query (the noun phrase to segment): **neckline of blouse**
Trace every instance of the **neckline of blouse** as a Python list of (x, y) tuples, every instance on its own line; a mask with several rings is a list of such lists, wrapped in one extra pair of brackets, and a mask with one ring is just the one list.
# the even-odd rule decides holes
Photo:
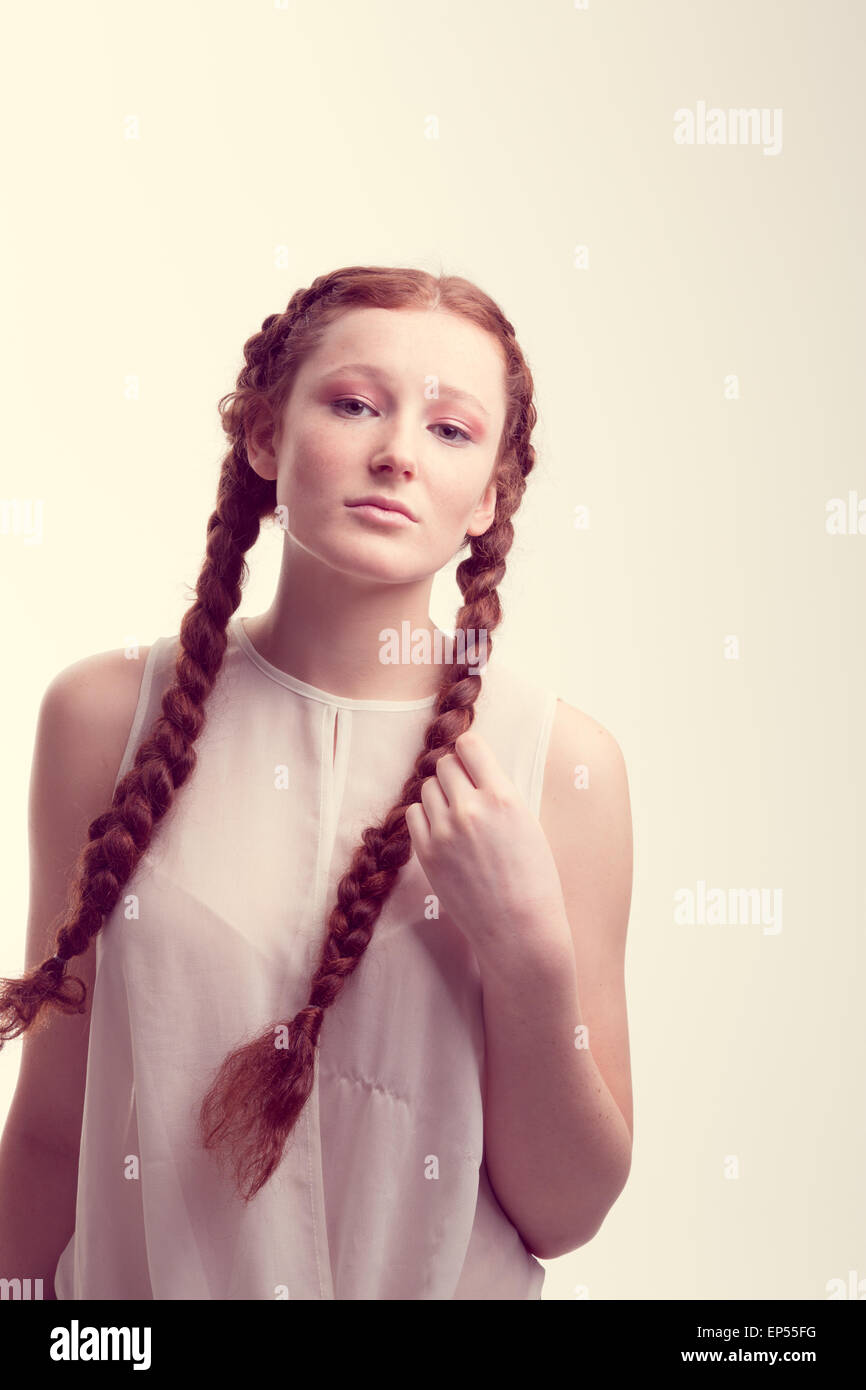
[(358, 699), (339, 695), (318, 688), (278, 668), (264, 658), (253, 645), (245, 629), (242, 616), (235, 614), (229, 622), (229, 629), (240, 648), (255, 666), (271, 679), (305, 698), (341, 708), (359, 710), (404, 711), (432, 708), (437, 698), (436, 694), (418, 699), (405, 701), (393, 700)]

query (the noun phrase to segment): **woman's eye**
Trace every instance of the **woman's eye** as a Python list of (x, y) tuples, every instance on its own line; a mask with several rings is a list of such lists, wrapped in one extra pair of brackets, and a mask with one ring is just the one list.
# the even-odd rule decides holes
[[(468, 433), (455, 425), (446, 423), (442, 423), (435, 426), (437, 428), (452, 430), (466, 442), (471, 444), (471, 439)], [(453, 437), (447, 438), (444, 442), (456, 442)]]
[[(458, 437), (467, 444), (472, 442), (470, 435), (458, 426), (449, 423), (441, 422), (431, 428), (454, 431), (451, 436), (439, 436), (445, 442), (450, 444), (456, 443)], [(341, 408), (349, 406), (359, 406), (363, 409), (374, 409), (368, 403), (358, 398), (342, 398), (332, 403), (335, 408)], [(349, 413), (348, 418), (362, 418), (361, 411)]]
[[(337, 407), (348, 405), (359, 405), (369, 409), (373, 409), (367, 403), (357, 398), (344, 398), (344, 399), (336, 401), (332, 404)], [(353, 418), (360, 418), (359, 414), (355, 414)]]

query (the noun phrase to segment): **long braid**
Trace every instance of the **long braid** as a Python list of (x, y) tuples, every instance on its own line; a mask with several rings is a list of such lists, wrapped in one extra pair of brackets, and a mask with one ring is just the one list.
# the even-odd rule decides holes
[[(513, 538), (512, 516), (520, 503), (536, 455), (530, 441), (536, 418), (532, 379), (507, 319), (488, 295), (459, 276), (434, 277), (411, 268), (353, 267), (322, 276), (294, 294), (283, 314), (270, 314), (244, 346), (245, 362), (233, 391), (219, 401), (222, 425), (233, 444), (223, 460), (215, 509), (207, 524), (206, 555), (196, 588), (196, 601), (182, 618), (174, 676), (155, 720), (126, 775), (117, 784), (110, 808), (90, 822), (87, 842), (73, 867), (67, 904), (55, 940), (55, 955), (17, 980), (0, 979), (0, 1045), (36, 1024), (44, 1004), (65, 1013), (82, 1012), (87, 988), (78, 977), (64, 977), (65, 961), (85, 951), (113, 910), (174, 796), (196, 767), (195, 743), (205, 725), (205, 707), (226, 654), (228, 621), (239, 606), (248, 571), (245, 556), (259, 535), (262, 519), (275, 511), (276, 485), (251, 469), (244, 435), (262, 401), (275, 411), (287, 400), (298, 368), (342, 310), (356, 306), (443, 308), (477, 323), (500, 343), (505, 357), (507, 413), (496, 465), (497, 510), (487, 533), (469, 539), (471, 555), (456, 568), (463, 601), (455, 625), (466, 632), (493, 631), (502, 619), (498, 591)], [(273, 1028), (226, 1056), (199, 1110), (202, 1146), (231, 1161), (239, 1194), (248, 1202), (270, 1177), (313, 1086), (316, 1048), (325, 1012), (360, 962), (397, 875), (412, 854), (405, 809), (421, 799), (421, 785), (472, 722), (482, 678), (464, 664), (447, 667), (416, 762), (390, 811), (364, 833), (339, 884), (307, 1005), (286, 1025), (289, 1047), (276, 1047)]]

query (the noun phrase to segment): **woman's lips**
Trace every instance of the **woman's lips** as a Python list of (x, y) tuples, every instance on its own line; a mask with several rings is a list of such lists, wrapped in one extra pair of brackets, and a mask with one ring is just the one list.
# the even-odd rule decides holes
[(358, 505), (350, 505), (349, 509), (370, 519), (389, 526), (407, 526), (415, 523), (402, 512), (377, 506), (372, 504), (362, 504)]

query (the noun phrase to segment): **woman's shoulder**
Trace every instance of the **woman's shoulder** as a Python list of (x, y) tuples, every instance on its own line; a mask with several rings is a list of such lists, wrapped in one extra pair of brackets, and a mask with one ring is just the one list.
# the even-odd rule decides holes
[(624, 754), (613, 733), (594, 716), (557, 697), (546, 755), (540, 817), (549, 839), (558, 845), (563, 856), (572, 853), (582, 836), (586, 844), (601, 831), (626, 837), (630, 835), (631, 815), (629, 783)]
[(108, 717), (115, 707), (131, 700), (135, 703), (151, 646), (136, 645), (131, 647), (107, 650), (85, 656), (62, 668), (53, 678), (47, 687), (43, 698), (71, 719), (94, 710)]
[(554, 762), (568, 766), (573, 756), (584, 761), (588, 769), (593, 763), (600, 769), (604, 767), (613, 768), (621, 764), (624, 770), (624, 755), (614, 735), (594, 716), (557, 696), (548, 754), (548, 763)]
[(112, 779), (120, 763), (136, 710), (150, 645), (103, 651), (83, 657), (63, 668), (52, 678), (43, 695), (39, 715), (43, 736), (55, 748), (64, 750), (64, 759), (73, 761), (82, 776), (86, 768), (99, 780)]

